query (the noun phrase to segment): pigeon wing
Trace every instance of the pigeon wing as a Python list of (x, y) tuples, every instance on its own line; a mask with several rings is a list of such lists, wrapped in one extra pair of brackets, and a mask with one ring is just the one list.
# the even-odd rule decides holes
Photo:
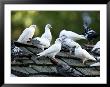
[(50, 45), (50, 43), (48, 39), (44, 38), (37, 37), (33, 39), (36, 40), (40, 43), (36, 43), (42, 45), (45, 47), (49, 47)]
[(42, 34), (41, 38), (47, 38), (51, 43), (52, 37), (52, 36), (50, 31), (46, 31), (44, 32), (46, 33)]
[(42, 52), (36, 55), (38, 55), (42, 56), (46, 55), (57, 52), (59, 48), (58, 48), (57, 44), (55, 44), (53, 45), (47, 49)]
[(98, 63), (91, 64), (90, 66), (100, 66), (100, 62), (96, 62)]
[(30, 32), (29, 28), (26, 28), (22, 33), (17, 41), (21, 42), (25, 42), (30, 39), (28, 37), (30, 33)]
[(82, 49), (83, 56), (88, 59), (95, 60), (96, 60), (93, 56), (89, 54), (86, 50)]

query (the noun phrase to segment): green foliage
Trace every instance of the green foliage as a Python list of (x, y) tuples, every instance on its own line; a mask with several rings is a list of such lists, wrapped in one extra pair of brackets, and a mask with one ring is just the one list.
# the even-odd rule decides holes
[[(61, 30), (64, 29), (73, 31), (77, 33), (82, 34), (83, 30), (83, 28), (82, 13), (85, 11), (38, 11), (32, 10), (30, 11), (12, 11), (11, 14), (11, 36), (12, 34), (11, 38), (12, 40), (16, 40), (20, 37), (19, 36), (25, 28), (31, 26), (29, 25), (33, 24), (37, 25), (37, 28), (34, 37), (41, 36), (44, 31), (45, 25), (49, 23), (50, 24), (51, 24), (53, 28), (51, 29), (52, 37), (53, 35), (52, 43), (54, 42), (57, 37), (58, 37)], [(88, 11), (89, 14), (92, 19), (92, 22), (90, 26), (97, 32), (100, 33), (100, 12), (98, 11)], [(98, 38), (95, 40), (95, 44), (99, 39), (101, 38)], [(86, 42), (82, 40), (80, 41), (78, 42)]]

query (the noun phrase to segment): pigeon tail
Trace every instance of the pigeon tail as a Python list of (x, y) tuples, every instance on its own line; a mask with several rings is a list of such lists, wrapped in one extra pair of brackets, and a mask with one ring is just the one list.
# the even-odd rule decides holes
[(97, 61), (96, 60), (93, 56), (92, 56), (88, 58), (91, 60)]
[(90, 65), (91, 67), (94, 66), (100, 66), (100, 62), (98, 62)]

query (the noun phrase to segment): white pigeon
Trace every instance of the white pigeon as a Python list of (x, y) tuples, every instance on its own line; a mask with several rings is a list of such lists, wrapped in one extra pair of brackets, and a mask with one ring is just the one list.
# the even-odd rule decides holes
[(71, 39), (75, 41), (78, 40), (82, 39), (86, 39), (84, 35), (80, 35), (74, 32), (65, 30), (62, 30), (60, 33), (59, 37), (62, 37), (64, 35)]
[(20, 36), (17, 41), (22, 43), (26, 43), (25, 44), (31, 41), (32, 38), (35, 32), (36, 25), (31, 25), (30, 27), (25, 29)]
[(45, 27), (45, 31), (44, 34), (42, 34), (41, 38), (47, 38), (51, 43), (52, 38), (51, 31), (50, 33), (50, 28), (51, 28), (53, 27), (49, 24), (48, 23)]
[(83, 49), (80, 47), (75, 47), (75, 49), (74, 56), (78, 58), (82, 59), (84, 65), (85, 61), (89, 60), (93, 60), (96, 61), (96, 59), (91, 55), (84, 49)]
[(55, 55), (60, 52), (61, 48), (61, 42), (60, 38), (57, 38), (54, 44), (49, 47), (49, 48), (38, 54), (36, 55), (39, 55), (38, 58), (42, 56), (45, 56), (51, 58), (55, 58)]
[(39, 49), (40, 47), (43, 51), (45, 49), (43, 48), (48, 48), (50, 45), (50, 43), (48, 39), (46, 38), (45, 38), (41, 37), (43, 38), (37, 37), (32, 40), (38, 40), (40, 42), (36, 44), (40, 45), (39, 46)]
[(41, 48), (43, 50), (45, 49), (43, 48), (48, 48), (50, 45), (52, 38), (51, 31), (50, 33), (50, 28), (52, 28), (50, 24), (48, 24), (45, 26), (45, 30), (44, 35), (43, 33), (41, 37), (37, 37), (32, 40), (36, 40), (40, 42), (38, 43), (37, 43), (40, 49)]
[(100, 66), (100, 62), (98, 62), (90, 65), (91, 67), (94, 66)]
[[(62, 40), (62, 47), (64, 47), (64, 48), (69, 49), (70, 53), (71, 54), (75, 45), (76, 47), (82, 47), (78, 43), (69, 38), (67, 38), (64, 36), (64, 37), (61, 37), (61, 40)], [(65, 38), (64, 37), (65, 37)]]
[(100, 42), (99, 40), (96, 44), (96, 46), (95, 44), (92, 50), (92, 52), (99, 49), (100, 51)]

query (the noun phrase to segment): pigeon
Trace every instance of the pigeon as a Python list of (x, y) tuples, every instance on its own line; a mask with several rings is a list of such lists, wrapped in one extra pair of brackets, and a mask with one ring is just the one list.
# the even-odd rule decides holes
[(83, 34), (89, 42), (92, 41), (94, 41), (92, 40), (96, 38), (100, 35), (99, 34), (95, 32), (97, 31), (95, 31), (88, 26), (90, 25), (92, 21), (90, 16), (86, 13), (83, 13), (83, 17), (82, 15), (83, 21), (83, 25), (84, 33)]
[(52, 63), (56, 65), (56, 67), (57, 73), (63, 76), (67, 76), (65, 77), (72, 76), (77, 77), (84, 76), (84, 75), (75, 69), (71, 67), (66, 63), (62, 61), (59, 61), (54, 58), (53, 58), (51, 59), (50, 59)]
[(60, 38), (57, 38), (54, 44), (49, 47), (49, 48), (38, 54), (37, 53), (38, 57), (36, 58), (42, 57), (40, 56), (45, 56), (51, 58), (55, 58), (55, 55), (60, 52), (61, 48), (61, 42)]
[(86, 39), (84, 35), (80, 35), (74, 32), (70, 31), (68, 31), (64, 29), (64, 30), (61, 31), (59, 37), (60, 38), (65, 35), (66, 37), (72, 39), (74, 41), (82, 39)]
[(74, 46), (79, 47), (81, 47), (78, 43), (69, 38), (66, 38), (66, 36), (63, 36), (61, 37), (62, 41), (62, 49), (63, 47), (69, 50), (70, 52), (71, 55), (73, 51), (74, 54)]
[(94, 46), (91, 51), (93, 53), (100, 56), (100, 41), (98, 41)]
[(100, 62), (98, 62), (90, 65), (91, 67), (96, 66), (100, 66)]
[(14, 42), (11, 42), (11, 57), (13, 62), (15, 59), (15, 57), (17, 57), (23, 54), (23, 49), (22, 51), (19, 47), (15, 46)]
[(35, 32), (36, 25), (31, 25), (30, 27), (25, 29), (20, 36), (17, 41), (18, 42), (26, 44), (30, 42), (31, 42), (33, 36)]
[(44, 34), (42, 34), (41, 38), (47, 38), (49, 41), (50, 43), (52, 39), (51, 31), (50, 33), (50, 28), (51, 28), (53, 27), (49, 24), (48, 23), (45, 27), (45, 31)]
[(44, 35), (43, 33), (41, 37), (36, 37), (32, 40), (36, 40), (31, 42), (34, 43), (32, 44), (36, 45), (43, 50), (45, 49), (43, 48), (48, 48), (50, 45), (52, 38), (51, 31), (50, 33), (50, 28), (52, 28), (50, 24), (48, 24), (45, 26), (45, 30)]
[(74, 57), (76, 57), (82, 59), (83, 64), (86, 62), (84, 61), (91, 60), (95, 61), (97, 60), (84, 49), (80, 48), (82, 47), (76, 47), (75, 45), (74, 49), (75, 49), (74, 53)]

